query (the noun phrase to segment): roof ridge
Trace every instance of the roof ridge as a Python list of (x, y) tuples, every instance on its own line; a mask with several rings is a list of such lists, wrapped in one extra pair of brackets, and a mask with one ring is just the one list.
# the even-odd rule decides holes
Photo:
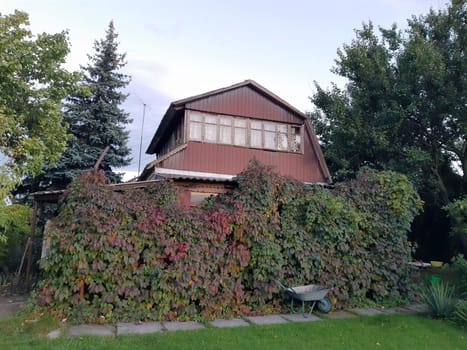
[(170, 106), (176, 106), (181, 105), (208, 97), (216, 95), (245, 86), (252, 86), (256, 90), (260, 92), (264, 95), (271, 97), (277, 102), (284, 107), (299, 115), (304, 118), (306, 118), (305, 113), (299, 110), (286, 101), (257, 82), (252, 79), (246, 79), (244, 81), (220, 88), (203, 93), (178, 100), (172, 102)]

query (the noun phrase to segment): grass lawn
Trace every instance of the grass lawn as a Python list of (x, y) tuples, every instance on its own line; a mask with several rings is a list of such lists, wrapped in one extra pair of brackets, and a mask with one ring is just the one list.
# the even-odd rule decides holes
[(47, 340), (40, 336), (55, 327), (49, 319), (34, 324), (23, 326), (18, 318), (0, 322), (0, 349), (129, 349), (133, 350), (156, 349), (274, 349), (392, 349), (408, 349), (412, 350), (423, 349), (467, 349), (467, 336), (466, 332), (446, 322), (413, 315), (392, 315), (390, 316), (364, 317), (340, 320), (326, 320), (321, 322), (301, 323), (293, 323), (265, 326), (252, 326), (240, 328), (223, 329), (211, 328), (203, 330), (133, 336), (123, 336), (116, 338), (104, 338), (90, 337)]

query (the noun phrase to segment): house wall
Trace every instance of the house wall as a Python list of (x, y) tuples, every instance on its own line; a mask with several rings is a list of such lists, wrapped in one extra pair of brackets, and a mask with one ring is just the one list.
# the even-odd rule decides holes
[(305, 132), (304, 143), (304, 154), (297, 154), (284, 152), (252, 149), (227, 145), (213, 144), (189, 141), (186, 148), (159, 163), (157, 166), (171, 169), (218, 173), (235, 175), (241, 172), (247, 165), (251, 159), (255, 158), (264, 164), (275, 166), (275, 170), (282, 175), (291, 176), (300, 181), (307, 182), (326, 182), (325, 177), (320, 168), (317, 158), (307, 134)]

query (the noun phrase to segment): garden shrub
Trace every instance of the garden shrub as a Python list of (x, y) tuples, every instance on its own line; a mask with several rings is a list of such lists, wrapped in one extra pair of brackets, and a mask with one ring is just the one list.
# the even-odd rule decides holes
[(278, 310), (282, 298), (272, 280), (277, 279), (291, 285), (317, 283), (334, 287), (333, 296), (337, 307), (356, 305), (367, 297), (376, 300), (407, 295), (410, 251), (406, 241), (410, 223), (420, 208), (420, 200), (405, 176), (389, 172), (377, 173), (365, 171), (355, 180), (332, 189), (307, 186), (294, 180), (279, 176), (269, 167), (254, 162), (237, 177), (238, 186), (230, 193), (209, 199), (199, 207), (185, 207), (178, 204), (179, 196), (171, 182), (159, 182), (148, 188), (116, 191), (107, 185), (102, 173), (88, 173), (78, 178), (69, 188), (59, 215), (53, 222), (48, 234), (51, 244), (47, 256), (42, 262), (44, 276), (39, 293), (39, 303), (61, 317), (70, 317), (83, 321), (206, 319), (264, 313)]
[(467, 299), (467, 261), (463, 256), (459, 254), (452, 259), (452, 266), (455, 271), (456, 271), (458, 279), (456, 283), (458, 287), (460, 294), (463, 298)]
[(28, 236), (31, 232), (32, 209), (24, 205), (15, 204), (7, 206), (0, 206), (0, 233), (5, 239), (0, 241), (0, 274), (6, 274), (14, 272), (18, 269), (24, 251)]
[(456, 304), (455, 309), (452, 315), (452, 318), (454, 322), (462, 326), (466, 327), (467, 325), (467, 300), (461, 300)]
[(456, 308), (456, 304), (458, 303), (458, 299), (456, 294), (455, 287), (447, 282), (440, 281), (439, 283), (433, 283), (429, 284), (421, 290), (421, 295), (423, 302), (427, 305), (429, 314), (433, 317), (438, 318), (446, 318), (451, 317)]
[(458, 199), (450, 203), (443, 208), (447, 213), (452, 223), (451, 234), (452, 236), (458, 235), (467, 234), (467, 196), (461, 199)]
[(467, 259), (467, 196), (456, 200), (455, 200), (442, 208), (446, 211), (451, 223), (451, 228), (450, 233), (451, 237), (455, 240), (459, 248), (459, 252), (463, 254), (465, 259)]

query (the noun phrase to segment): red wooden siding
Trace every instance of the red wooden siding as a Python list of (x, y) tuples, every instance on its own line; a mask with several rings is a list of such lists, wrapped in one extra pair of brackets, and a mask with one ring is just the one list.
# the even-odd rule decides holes
[(215, 113), (248, 117), (288, 123), (302, 124), (302, 119), (254, 90), (248, 86), (244, 86), (237, 89), (206, 97), (202, 99), (187, 103), (185, 108)]
[(322, 172), (308, 136), (305, 133), (304, 154), (299, 154), (271, 151), (250, 149), (248, 148), (197, 142), (188, 142), (187, 148), (175, 154), (156, 166), (164, 168), (236, 175), (243, 170), (251, 159), (255, 158), (264, 164), (275, 166), (275, 170), (281, 174), (291, 176), (300, 181), (307, 182), (326, 182), (325, 176)]

